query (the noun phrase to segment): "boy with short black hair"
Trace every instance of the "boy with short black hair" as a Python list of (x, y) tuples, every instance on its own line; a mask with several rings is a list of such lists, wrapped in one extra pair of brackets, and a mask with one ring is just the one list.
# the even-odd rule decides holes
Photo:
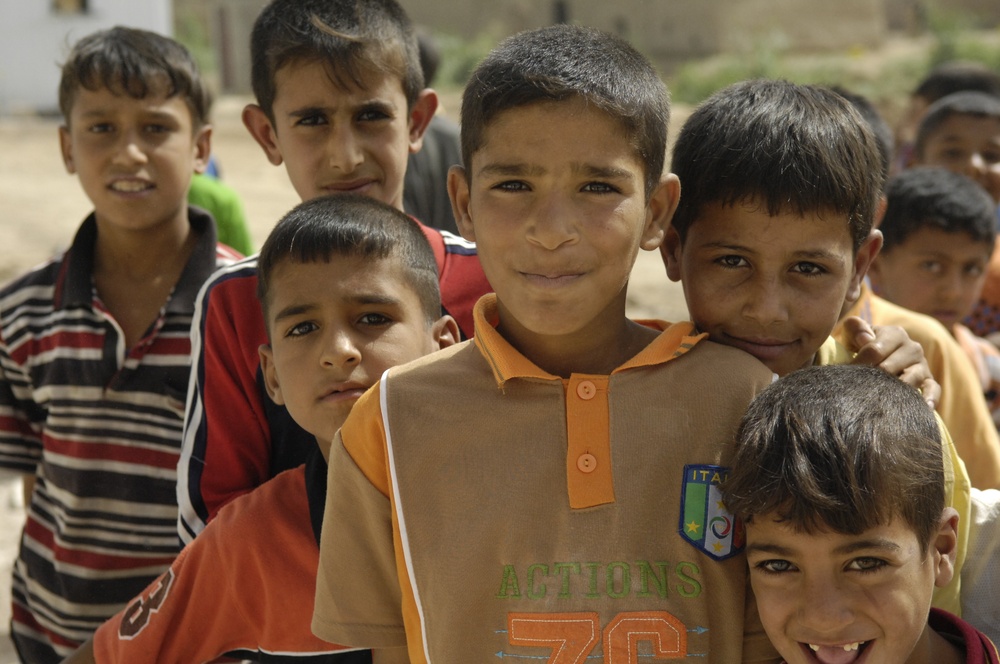
[(314, 450), (305, 464), (281, 474), (226, 506), (156, 582), (97, 631), (93, 640), (69, 661), (130, 664), (210, 661), (223, 653), (256, 659), (264, 653), (328, 658), (315, 661), (371, 662), (368, 651), (350, 652), (314, 637), (309, 629), (319, 553), (318, 538), (326, 491), (327, 456), (332, 439), (360, 394), (377, 380), (385, 369), (453, 344), (459, 337), (454, 319), (441, 315), (435, 258), (421, 230), (402, 212), (366, 197), (349, 195), (321, 197), (298, 205), (277, 224), (262, 248), (259, 260), (259, 294), (271, 341), (259, 349), (268, 393), (314, 436)]
[[(846, 100), (829, 89), (761, 79), (735, 84), (713, 95), (688, 118), (675, 145), (672, 169), (688, 183), (662, 249), (669, 277), (681, 280), (695, 326), (718, 342), (747, 350), (780, 376), (813, 364), (870, 362), (909, 380), (914, 367), (894, 354), (884, 358), (850, 354), (830, 337), (842, 313), (858, 295), (867, 268), (882, 239), (872, 227), (881, 197), (881, 157), (871, 129)], [(969, 478), (950, 436), (944, 436), (948, 499), (963, 515), (969, 512)], [(935, 598), (941, 606), (958, 610), (958, 578)], [(963, 562), (967, 529), (960, 530), (959, 565)], [(997, 430), (987, 421), (991, 435)]]
[[(403, 178), (409, 153), (419, 149), (424, 131), (437, 105), (436, 94), (423, 86), (416, 39), (409, 19), (395, 0), (273, 0), (259, 15), (251, 36), (252, 79), (257, 103), (246, 106), (243, 122), (273, 165), (284, 164), (293, 186), (303, 200), (332, 193), (359, 193), (403, 209)], [(268, 398), (259, 369), (258, 346), (266, 341), (266, 331), (254, 293), (257, 282), (256, 258), (252, 258), (214, 276), (200, 296), (198, 329), (194, 336), (195, 370), (190, 391), (178, 485), (181, 539), (189, 542), (228, 500), (253, 488), (279, 472), (299, 465), (315, 444), (287, 412)], [(477, 258), (474, 245), (458, 237), (420, 225), (436, 256), (444, 312), (454, 316), (465, 336), (472, 335), (472, 308), (479, 296), (491, 290)]]
[(919, 662), (987, 664), (1000, 662), (996, 647), (982, 634), (957, 617), (930, 606), (934, 587), (944, 587), (955, 573), (958, 513), (946, 505), (938, 422), (916, 391), (879, 369), (860, 366), (824, 366), (804, 369), (781, 379), (754, 399), (740, 426), (732, 470), (722, 487), (723, 502), (745, 523), (750, 576), (760, 615), (772, 643), (788, 663), (873, 661), (915, 664)]
[(212, 218), (187, 206), (186, 197), (192, 173), (203, 169), (209, 154), (211, 129), (207, 124), (208, 94), (188, 50), (173, 40), (147, 31), (118, 27), (89, 34), (75, 43), (62, 68), (58, 99), (65, 119), (58, 132), (64, 165), (74, 173), (94, 207), (66, 252), (0, 289), (0, 466), (27, 474), (34, 483), (13, 580), (12, 636), (22, 660), (36, 663), (57, 662), (168, 566), (177, 554), (175, 485), (183, 419), (183, 401), (190, 370), (190, 333), (196, 293), (213, 271), (239, 257), (217, 242)]
[(710, 655), (714, 662), (771, 661), (774, 657), (753, 614), (738, 539), (730, 529), (705, 530), (711, 518), (726, 518), (707, 497), (726, 467), (733, 426), (752, 395), (771, 381), (771, 372), (746, 354), (708, 342), (686, 323), (641, 325), (625, 318), (626, 285), (639, 249), (656, 249), (680, 193), (676, 177), (662, 175), (668, 108), (666, 89), (651, 65), (624, 40), (580, 26), (561, 25), (515, 35), (502, 43), (476, 69), (464, 94), (461, 125), (465, 168), (450, 171), (449, 188), (459, 227), (478, 246), (483, 266), (497, 292), (477, 304), (475, 339), (389, 372), (357, 404), (332, 445), (313, 630), (320, 637), (365, 646), (407, 646), (411, 662), (485, 662), (497, 657), (584, 659), (599, 654), (607, 661)]

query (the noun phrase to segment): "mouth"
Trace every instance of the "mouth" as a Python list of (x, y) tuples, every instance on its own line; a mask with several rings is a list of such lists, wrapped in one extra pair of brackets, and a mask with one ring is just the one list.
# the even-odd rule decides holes
[(146, 180), (131, 178), (127, 179), (118, 179), (111, 182), (107, 187), (115, 192), (128, 194), (141, 193), (155, 188), (154, 184)]
[(797, 342), (793, 340), (784, 340), (772, 338), (740, 337), (725, 335), (726, 343), (746, 351), (763, 361), (778, 359), (787, 352)]
[(321, 401), (329, 403), (357, 400), (369, 387), (354, 383), (337, 386), (325, 392), (320, 398)]
[(320, 187), (321, 190), (328, 193), (366, 193), (376, 182), (376, 180), (367, 178), (338, 182), (328, 183)]
[(583, 276), (583, 272), (552, 272), (546, 273), (520, 272), (521, 275), (534, 285), (543, 288), (557, 288), (571, 283)]
[(807, 643), (800, 644), (810, 657), (809, 661), (821, 664), (852, 664), (860, 661), (871, 641), (859, 641), (836, 645), (822, 645)]

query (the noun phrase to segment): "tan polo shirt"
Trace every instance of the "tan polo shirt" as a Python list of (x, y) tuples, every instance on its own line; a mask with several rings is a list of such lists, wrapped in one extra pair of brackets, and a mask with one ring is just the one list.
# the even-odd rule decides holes
[(649, 346), (609, 375), (573, 375), (567, 380), (546, 373), (512, 348), (495, 329), (495, 296), (487, 296), (476, 306), (476, 339), (390, 371), (359, 401), (332, 446), (313, 629), (322, 638), (351, 645), (381, 647), (407, 645), (412, 662), (469, 664), (507, 658), (560, 662), (639, 662), (658, 657), (708, 656), (712, 662), (771, 661), (777, 659), (763, 632), (749, 591), (742, 533), (718, 499), (717, 486), (726, 473), (737, 423), (754, 395), (772, 381), (772, 373), (748, 354), (693, 336), (691, 324), (649, 324), (663, 331)]

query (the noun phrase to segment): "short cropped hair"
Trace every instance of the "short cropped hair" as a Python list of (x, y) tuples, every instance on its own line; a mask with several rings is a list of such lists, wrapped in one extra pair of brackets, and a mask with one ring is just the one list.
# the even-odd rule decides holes
[(912, 92), (912, 96), (918, 96), (930, 103), (954, 93), (962, 91), (979, 91), (1000, 97), (1000, 74), (981, 63), (969, 61), (950, 61), (941, 64), (931, 70)]
[(988, 193), (976, 182), (966, 176), (943, 168), (922, 166), (905, 170), (891, 180), (887, 189), (887, 210), (879, 228), (883, 235), (883, 252), (887, 252), (904, 243), (909, 236), (922, 228), (929, 227), (952, 233), (965, 233), (975, 241), (984, 244), (987, 252), (992, 251), (996, 236), (996, 207)]
[(258, 280), (257, 295), (264, 311), (265, 323), (270, 331), (269, 296), (273, 272), (277, 266), (286, 262), (307, 263), (328, 262), (339, 257), (358, 257), (368, 259), (398, 258), (405, 271), (406, 279), (401, 285), (412, 289), (418, 296), (428, 323), (436, 321), (442, 314), (437, 267), (433, 252), (421, 228), (410, 217), (393, 207), (365, 196), (350, 194), (322, 196), (297, 205), (278, 222), (265, 241), (258, 258)]
[(889, 177), (895, 146), (895, 141), (892, 129), (871, 100), (860, 94), (835, 85), (830, 88), (838, 94), (846, 99), (869, 125), (877, 141), (882, 162), (882, 176), (884, 181)]
[(674, 148), (671, 169), (681, 180), (682, 195), (672, 223), (682, 240), (705, 206), (712, 204), (727, 206), (757, 203), (772, 216), (788, 212), (799, 214), (834, 214), (846, 216), (856, 250), (870, 234), (884, 182), (878, 144), (868, 124), (844, 98), (827, 88), (773, 80), (749, 80), (729, 86), (711, 96), (696, 109), (683, 126)]
[(332, 81), (341, 88), (362, 87), (365, 72), (377, 71), (399, 76), (408, 105), (413, 106), (424, 86), (424, 82), (414, 28), (408, 16), (395, 0), (272, 0), (257, 17), (251, 35), (251, 82), (257, 103), (273, 123), (273, 108), (276, 92), (276, 73), (287, 65), (320, 62), (327, 64)]
[(171, 38), (145, 30), (118, 26), (89, 34), (75, 43), (62, 67), (58, 93), (60, 110), (66, 122), (70, 121), (72, 107), (81, 88), (91, 91), (106, 89), (117, 95), (127, 95), (135, 99), (144, 99), (147, 95), (165, 92), (168, 99), (179, 95), (190, 109), (194, 129), (199, 129), (209, 122), (212, 98), (189, 51), (182, 45)]
[(667, 88), (648, 60), (623, 39), (596, 29), (569, 25), (556, 25), (514, 35), (501, 42), (476, 68), (465, 88), (461, 110), (461, 141), (463, 162), (467, 170), (471, 169), (472, 156), (483, 144), (488, 126), (501, 112), (539, 102), (581, 99), (607, 114), (622, 125), (645, 169), (645, 192), (648, 197), (660, 181), (665, 158), (669, 103)]
[(859, 365), (832, 365), (806, 368), (789, 374), (762, 391), (751, 403), (739, 426), (731, 472), (721, 486), (724, 504), (735, 515), (750, 524), (756, 516), (776, 515), (795, 529), (810, 533), (826, 530), (855, 535), (899, 517), (911, 527), (925, 550), (940, 520), (945, 501), (942, 443), (936, 418), (917, 390), (878, 368)]
[(918, 158), (922, 158), (928, 141), (944, 122), (953, 116), (960, 115), (978, 118), (992, 119), (1000, 121), (1000, 97), (978, 91), (965, 91), (951, 94), (941, 98), (929, 106), (918, 128), (915, 143), (915, 152)]

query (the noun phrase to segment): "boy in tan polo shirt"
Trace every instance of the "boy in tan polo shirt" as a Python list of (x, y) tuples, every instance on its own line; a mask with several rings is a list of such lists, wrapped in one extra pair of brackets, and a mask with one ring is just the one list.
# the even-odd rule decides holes
[(748, 354), (707, 341), (688, 324), (634, 323), (625, 317), (626, 285), (638, 251), (658, 248), (680, 193), (677, 178), (662, 174), (668, 106), (665, 87), (649, 63), (626, 42), (598, 31), (564, 25), (516, 35), (498, 46), (472, 76), (462, 104), (463, 169), (452, 169), (448, 187), (463, 236), (478, 243), (480, 261), (496, 293), (477, 304), (475, 339), (391, 371), (359, 401), (332, 445), (313, 630), (321, 638), (364, 647), (407, 646), (411, 662), (485, 662), (497, 657), (539, 658), (561, 663), (598, 655), (608, 662), (693, 655), (726, 662), (775, 660), (748, 597), (741, 534), (717, 500), (736, 424), (752, 396), (772, 381), (772, 373)]

